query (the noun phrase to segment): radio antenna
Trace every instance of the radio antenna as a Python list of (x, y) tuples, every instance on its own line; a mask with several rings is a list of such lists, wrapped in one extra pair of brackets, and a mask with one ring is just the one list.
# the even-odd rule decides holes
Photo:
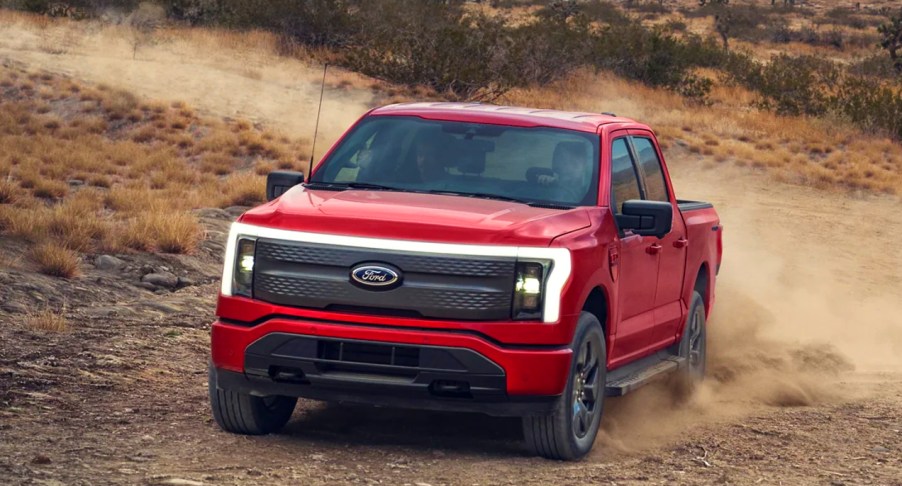
[(312, 172), (312, 167), (314, 162), (315, 148), (318, 132), (318, 128), (323, 99), (326, 75), (328, 63), (324, 63), (322, 83), (321, 84), (321, 90), (315, 126), (315, 130), (311, 150), (310, 160), (308, 165), (307, 178), (309, 179)]

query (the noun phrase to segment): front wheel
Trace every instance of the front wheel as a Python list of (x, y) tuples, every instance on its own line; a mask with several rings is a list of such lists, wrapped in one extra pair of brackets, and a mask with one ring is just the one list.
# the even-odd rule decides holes
[(563, 394), (556, 403), (554, 411), (547, 415), (523, 417), (524, 435), (529, 449), (535, 454), (546, 458), (560, 460), (575, 460), (581, 458), (591, 450), (598, 432), (603, 410), (606, 370), (606, 352), (604, 335), (600, 324), (596, 317), (590, 313), (584, 311), (580, 316), (572, 345), (573, 357), (568, 382)]
[(297, 397), (275, 396), (260, 397), (235, 391), (219, 389), (216, 383), (215, 370), (211, 364), (208, 370), (208, 388), (211, 407), (214, 418), (218, 425), (225, 431), (239, 434), (252, 435), (262, 435), (277, 432), (283, 428), (290, 418), (296, 405)]

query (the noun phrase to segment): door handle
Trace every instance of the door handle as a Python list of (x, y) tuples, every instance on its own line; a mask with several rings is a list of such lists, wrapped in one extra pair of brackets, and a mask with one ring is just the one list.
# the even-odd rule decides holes
[(689, 240), (681, 237), (681, 238), (673, 242), (673, 246), (676, 248), (683, 248), (688, 246), (689, 242)]
[(655, 243), (645, 249), (648, 254), (654, 255), (658, 253), (659, 253), (662, 248), (661, 244)]

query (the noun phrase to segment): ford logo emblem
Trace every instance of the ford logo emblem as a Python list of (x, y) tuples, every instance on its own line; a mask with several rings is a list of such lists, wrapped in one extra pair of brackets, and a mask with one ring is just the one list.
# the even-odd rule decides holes
[(400, 282), (401, 276), (399, 271), (384, 265), (372, 264), (363, 264), (352, 268), (351, 273), (352, 281), (358, 285), (373, 290), (379, 289), (384, 290), (397, 286)]

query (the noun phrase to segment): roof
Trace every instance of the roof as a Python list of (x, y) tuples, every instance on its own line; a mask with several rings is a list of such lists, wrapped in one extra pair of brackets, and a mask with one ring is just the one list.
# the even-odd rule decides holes
[(379, 116), (415, 116), (432, 119), (531, 127), (537, 126), (566, 129), (595, 133), (600, 125), (612, 123), (635, 123), (632, 119), (603, 114), (583, 112), (572, 112), (544, 109), (506, 106), (478, 103), (423, 102), (388, 105), (374, 110), (369, 114)]

